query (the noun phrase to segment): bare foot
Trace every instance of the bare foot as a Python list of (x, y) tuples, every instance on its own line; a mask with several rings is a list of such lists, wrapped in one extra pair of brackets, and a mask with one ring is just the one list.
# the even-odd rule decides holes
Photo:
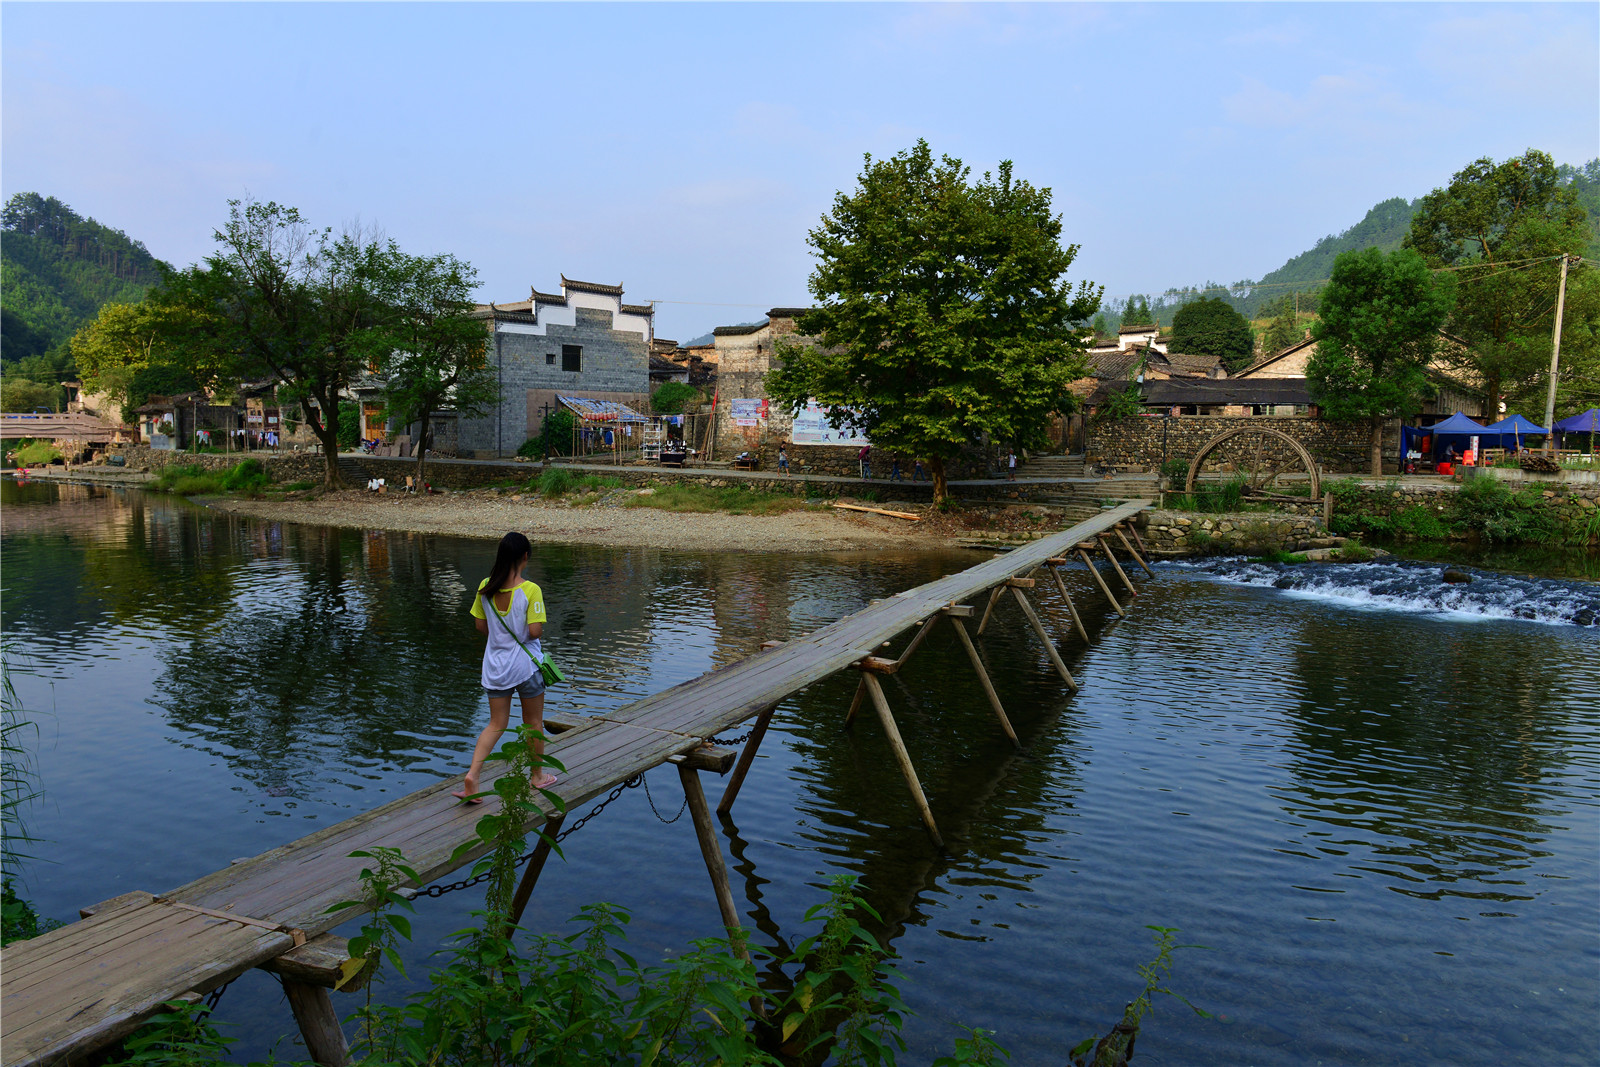
[(479, 791), (477, 782), (469, 775), (464, 777), (462, 790), (451, 792), (452, 796), (470, 804), (479, 804), (483, 801), (477, 799), (473, 799), (473, 795)]

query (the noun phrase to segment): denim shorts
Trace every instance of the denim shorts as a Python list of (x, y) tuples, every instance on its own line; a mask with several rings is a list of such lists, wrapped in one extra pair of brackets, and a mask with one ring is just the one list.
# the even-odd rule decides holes
[(527, 680), (513, 688), (503, 689), (493, 689), (485, 688), (486, 694), (492, 698), (509, 698), (514, 693), (524, 698), (529, 699), (542, 695), (545, 690), (545, 685), (541, 674), (536, 670)]

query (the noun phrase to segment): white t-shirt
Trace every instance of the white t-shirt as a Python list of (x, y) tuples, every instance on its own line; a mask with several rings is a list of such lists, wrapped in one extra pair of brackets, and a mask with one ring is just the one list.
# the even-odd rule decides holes
[(514, 589), (507, 611), (503, 614), (494, 608), (495, 619), (488, 618), (485, 608), (486, 603), (493, 607), (492, 602), (482, 594), (485, 579), (475, 597), (471, 615), (487, 620), (487, 642), (482, 662), (481, 683), (484, 688), (496, 690), (512, 689), (531, 678), (537, 669), (529, 653), (542, 658), (542, 641), (527, 639), (527, 623), (547, 621), (541, 591), (535, 583), (525, 581)]

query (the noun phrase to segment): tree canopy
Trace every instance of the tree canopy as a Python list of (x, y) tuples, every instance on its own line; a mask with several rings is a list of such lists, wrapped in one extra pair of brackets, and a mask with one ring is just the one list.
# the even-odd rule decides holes
[[(1537, 394), (1548, 367), (1561, 254), (1584, 252), (1590, 237), (1584, 212), (1571, 185), (1546, 153), (1531, 149), (1522, 156), (1497, 164), (1490, 158), (1479, 159), (1452, 177), (1449, 187), (1434, 190), (1421, 200), (1404, 245), (1419, 252), (1433, 268), (1449, 268), (1457, 278), (1458, 297), (1447, 328), (1465, 342), (1464, 365), (1482, 378), (1492, 408), (1503, 394)], [(1588, 313), (1580, 306), (1576, 311), (1581, 319)]]
[(1142, 294), (1134, 294), (1127, 299), (1122, 310), (1120, 322), (1121, 327), (1149, 325), (1155, 325), (1157, 320), (1151, 309), (1148, 297)]
[(1318, 346), (1307, 367), (1307, 386), (1326, 417), (1336, 420), (1369, 420), (1372, 475), (1381, 475), (1382, 426), (1386, 418), (1412, 415), (1433, 386), (1425, 370), (1439, 345), (1439, 330), (1451, 310), (1454, 295), (1449, 284), (1438, 282), (1417, 252), (1401, 249), (1389, 255), (1373, 247), (1359, 252), (1340, 252), (1335, 261), (1330, 282), (1322, 293), (1321, 317), (1312, 330)]
[(1254, 358), (1254, 336), (1248, 321), (1226, 301), (1218, 297), (1203, 297), (1185, 304), (1175, 313), (1169, 350), (1180, 353), (1220, 357), (1230, 372), (1248, 366)]
[(808, 237), (817, 261), (809, 286), (819, 305), (798, 319), (798, 329), (817, 343), (785, 345), (767, 384), (770, 395), (797, 411), (809, 399), (854, 410), (836, 416), (858, 424), (878, 447), (927, 459), (937, 501), (945, 497), (947, 463), (985, 438), (1026, 445), (1039, 440), (1050, 417), (1076, 405), (1066, 385), (1084, 373), (1084, 325), (1098, 309), (1103, 290), (1086, 282), (1074, 286), (1064, 278), (1078, 250), (1060, 243), (1061, 219), (1050, 211), (1051, 192), (1014, 178), (1010, 161), (973, 183), (969, 167), (947, 155), (936, 161), (925, 140), (883, 161), (867, 157), (854, 192), (836, 194), (832, 209)]

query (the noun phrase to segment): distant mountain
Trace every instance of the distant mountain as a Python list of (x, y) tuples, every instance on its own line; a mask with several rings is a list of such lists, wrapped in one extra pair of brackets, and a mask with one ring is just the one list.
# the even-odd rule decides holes
[(159, 278), (163, 264), (152, 256), (141, 242), (79, 214), (57, 199), (29, 192), (14, 195), (0, 214), (0, 289), (4, 299), (0, 325), (0, 356), (11, 373), (19, 362), (53, 352), (51, 363), (62, 364), (61, 346), (107, 302), (139, 302)]
[(1377, 247), (1385, 251), (1396, 250), (1407, 232), (1418, 202), (1396, 197), (1381, 202), (1369, 210), (1360, 222), (1339, 234), (1324, 237), (1309, 250), (1290, 259), (1282, 266), (1258, 279), (1257, 286), (1272, 286), (1288, 293), (1292, 284), (1320, 283), (1330, 276), (1334, 260), (1340, 252)]

